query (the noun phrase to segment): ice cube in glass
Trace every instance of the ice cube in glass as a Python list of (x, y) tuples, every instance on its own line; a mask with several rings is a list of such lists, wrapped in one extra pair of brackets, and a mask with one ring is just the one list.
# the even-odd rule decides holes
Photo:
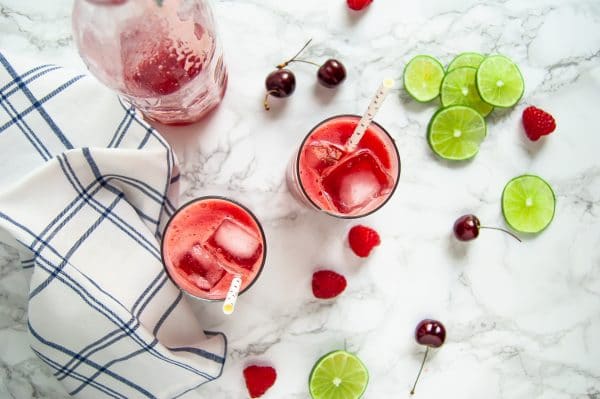
[(363, 149), (347, 155), (336, 164), (323, 172), (321, 183), (323, 190), (335, 208), (344, 213), (350, 213), (362, 208), (370, 203), (373, 199), (389, 193), (393, 186), (393, 180), (371, 151)]
[(201, 244), (197, 243), (192, 246), (191, 250), (182, 254), (177, 264), (177, 269), (188, 275), (188, 279), (194, 283), (199, 288), (207, 291), (214, 287), (222, 278), (225, 273), (225, 269), (221, 266), (216, 258), (209, 252), (203, 248)]
[(259, 239), (246, 227), (234, 220), (225, 218), (210, 237), (207, 241), (206, 246), (219, 260), (224, 267), (231, 273), (245, 275), (251, 270), (253, 266), (261, 255), (262, 245)]

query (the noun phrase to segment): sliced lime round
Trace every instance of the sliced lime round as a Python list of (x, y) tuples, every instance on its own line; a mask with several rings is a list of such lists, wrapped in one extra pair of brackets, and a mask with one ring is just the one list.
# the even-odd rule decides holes
[(478, 53), (470, 52), (466, 52), (460, 54), (453, 59), (447, 68), (447, 73), (457, 68), (462, 67), (467, 67), (465, 66), (477, 68), (485, 57)]
[(327, 353), (317, 361), (312, 370), (309, 379), (309, 389), (312, 399), (356, 399), (361, 398), (367, 387), (369, 378), (368, 372), (365, 366), (357, 356), (342, 350)]
[(428, 127), (428, 142), (432, 150), (439, 156), (444, 159), (451, 160), (465, 160), (471, 158), (477, 154), (480, 144), (486, 136), (486, 126), (485, 121), (479, 112), (472, 108), (460, 105), (456, 105), (441, 109), (433, 115)]
[(554, 217), (556, 200), (554, 193), (551, 187), (546, 181), (539, 177), (534, 175), (523, 175), (512, 179), (508, 182), (503, 191), (502, 198), (502, 209), (504, 217), (508, 225), (515, 230), (526, 233), (537, 233), (545, 229), (550, 223)]
[(417, 101), (422, 102), (427, 102), (436, 98), (439, 94), (440, 88), (440, 84), (444, 76), (444, 69), (441, 63), (436, 59), (430, 56), (424, 55), (418, 55), (409, 61), (404, 70), (403, 78), (406, 91)]
[(506, 57), (499, 55), (494, 55), (485, 58), (478, 67), (476, 77), (477, 88), (482, 99), (493, 106), (505, 108), (513, 106), (520, 100), (524, 92), (524, 80), (518, 67), (513, 61)]
[(465, 105), (475, 109), (484, 117), (488, 115), (493, 110), (492, 106), (482, 100), (477, 90), (475, 80), (477, 69), (472, 67), (459, 67), (447, 73), (444, 78), (441, 85), (440, 96), (441, 102), (444, 107), (452, 105)]

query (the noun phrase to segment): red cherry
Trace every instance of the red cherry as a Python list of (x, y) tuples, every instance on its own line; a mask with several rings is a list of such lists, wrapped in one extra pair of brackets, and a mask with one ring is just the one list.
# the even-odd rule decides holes
[(430, 348), (437, 348), (443, 345), (446, 337), (446, 331), (444, 326), (440, 321), (429, 319), (425, 319), (419, 322), (415, 330), (415, 338), (418, 343), (427, 347), (417, 376), (410, 394), (413, 395), (427, 357)]
[(445, 340), (446, 335), (446, 331), (444, 325), (440, 322), (436, 320), (429, 319), (425, 319), (420, 322), (417, 326), (415, 330), (415, 338), (418, 343), (425, 346), (436, 348), (442, 346)]
[(346, 77), (346, 71), (342, 63), (337, 60), (333, 59), (328, 59), (318, 70), (317, 78), (320, 84), (328, 88), (332, 88), (338, 85), (344, 81)]
[(488, 226), (482, 226), (479, 220), (476, 216), (471, 214), (467, 214), (460, 217), (455, 221), (453, 228), (454, 234), (457, 239), (461, 241), (469, 241), (474, 239), (478, 237), (480, 229), (487, 229), (498, 230), (503, 232), (511, 236), (517, 240), (522, 241), (516, 235), (509, 231), (501, 228)]
[(268, 75), (265, 81), (266, 93), (264, 101), (264, 106), (265, 110), (269, 110), (268, 97), (271, 96), (281, 98), (290, 96), (295, 90), (296, 83), (294, 74), (289, 69), (279, 69), (274, 71)]

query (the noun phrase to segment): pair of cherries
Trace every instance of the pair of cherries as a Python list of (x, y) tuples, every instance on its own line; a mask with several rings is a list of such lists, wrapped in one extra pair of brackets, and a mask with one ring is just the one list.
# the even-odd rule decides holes
[(296, 83), (295, 76), (291, 70), (286, 68), (290, 63), (297, 62), (309, 64), (318, 67), (317, 78), (319, 83), (325, 87), (329, 88), (333, 88), (339, 85), (346, 77), (346, 71), (344, 65), (339, 61), (335, 59), (329, 59), (320, 65), (310, 61), (297, 58), (306, 48), (312, 40), (311, 38), (296, 55), (290, 59), (276, 66), (277, 69), (269, 74), (264, 82), (267, 90), (264, 101), (264, 106), (265, 110), (269, 110), (268, 98), (271, 96), (281, 98), (288, 97), (295, 91)]

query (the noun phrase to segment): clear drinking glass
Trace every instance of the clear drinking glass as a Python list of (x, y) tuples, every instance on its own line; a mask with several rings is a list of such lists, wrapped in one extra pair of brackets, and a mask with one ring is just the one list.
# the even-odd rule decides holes
[(362, 117), (355, 115), (337, 115), (322, 121), (307, 134), (288, 166), (287, 175), (287, 184), (290, 191), (300, 202), (308, 207), (339, 218), (356, 218), (365, 216), (378, 210), (391, 198), (397, 186), (400, 175), (400, 157), (394, 140), (384, 128), (375, 122), (371, 123), (355, 150), (350, 153), (345, 146)]
[(198, 120), (218, 104), (224, 95), (227, 84), (227, 75), (210, 5), (204, 0), (75, 0), (72, 18), (75, 42), (84, 61), (93, 75), (106, 85), (119, 93), (127, 101), (133, 104), (148, 118), (167, 124), (188, 124)]
[(182, 206), (170, 219), (164, 231), (161, 248), (162, 260), (167, 272), (176, 285), (195, 298), (211, 301), (224, 301), (235, 276), (240, 276), (242, 280), (240, 294), (250, 288), (258, 278), (264, 266), (266, 257), (266, 240), (261, 224), (248, 208), (227, 198), (216, 196), (208, 196), (195, 199)]

